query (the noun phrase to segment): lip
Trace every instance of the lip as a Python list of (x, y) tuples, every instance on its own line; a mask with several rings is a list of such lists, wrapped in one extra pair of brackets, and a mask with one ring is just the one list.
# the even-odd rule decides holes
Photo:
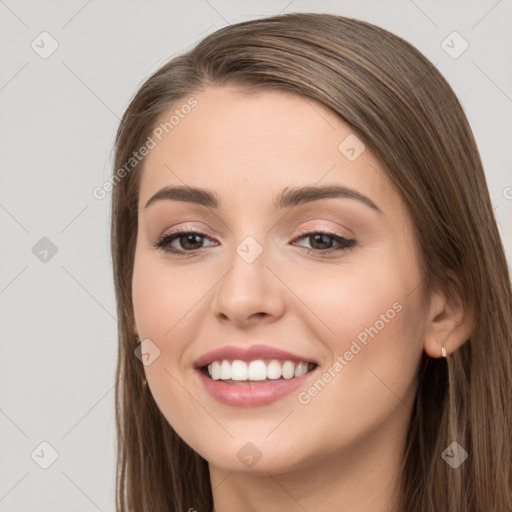
[(214, 380), (206, 376), (200, 368), (196, 368), (194, 371), (202, 382), (206, 390), (214, 399), (223, 404), (236, 407), (251, 407), (267, 405), (271, 404), (298, 390), (301, 386), (305, 386), (306, 381), (310, 379), (313, 374), (317, 375), (318, 367), (301, 376), (288, 379), (272, 380), (268, 381), (232, 384), (227, 383), (219, 380)]
[(270, 359), (289, 360), (295, 362), (304, 362), (313, 363), (318, 366), (318, 362), (312, 359), (266, 345), (254, 345), (247, 347), (239, 347), (232, 345), (211, 351), (199, 357), (193, 364), (194, 368), (198, 369), (208, 365), (213, 361), (230, 360), (241, 360), (246, 362), (258, 359), (266, 360)]

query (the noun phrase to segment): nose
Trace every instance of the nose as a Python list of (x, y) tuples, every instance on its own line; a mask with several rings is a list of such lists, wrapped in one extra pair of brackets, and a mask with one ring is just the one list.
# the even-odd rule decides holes
[(269, 259), (265, 250), (252, 261), (244, 252), (244, 248), (255, 249), (250, 246), (245, 246), (241, 244), (230, 259), (230, 269), (220, 281), (216, 289), (216, 294), (213, 307), (215, 316), (221, 321), (226, 323), (230, 322), (238, 328), (245, 328), (262, 323), (270, 323), (276, 321), (283, 315), (285, 307), (284, 286), (276, 276), (276, 271), (268, 267)]

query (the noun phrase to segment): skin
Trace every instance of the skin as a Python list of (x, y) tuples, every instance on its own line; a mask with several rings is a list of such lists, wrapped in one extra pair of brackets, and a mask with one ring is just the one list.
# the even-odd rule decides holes
[[(162, 413), (183, 440), (209, 462), (215, 511), (395, 511), (400, 485), (396, 483), (416, 388), (417, 366), (424, 350), (432, 357), (440, 357), (443, 343), (449, 354), (467, 339), (470, 325), (459, 298), (438, 291), (429, 305), (422, 298), (422, 279), (410, 217), (380, 164), (367, 148), (352, 162), (337, 147), (353, 131), (330, 111), (316, 102), (282, 91), (248, 93), (231, 87), (210, 87), (193, 95), (199, 103), (147, 155), (139, 193), (138, 231), (133, 280), (134, 334), (154, 342), (161, 354), (145, 369), (148, 385)], [(299, 391), (308, 390), (365, 329), (373, 325), (397, 302), (402, 308), (367, 343), (308, 404), (299, 403), (296, 392), (264, 407), (233, 407), (219, 403), (208, 394), (191, 365), (202, 354), (227, 345), (267, 344), (316, 360), (320, 366)], [(381, 213), (354, 199), (328, 198), (276, 211), (272, 200), (286, 187), (332, 185), (346, 185), (373, 200)], [(146, 202), (163, 187), (183, 184), (213, 190), (223, 202), (219, 209), (163, 199), (145, 208)], [(183, 258), (151, 246), (162, 235), (182, 228), (207, 234)], [(356, 241), (354, 248), (322, 256), (322, 247), (339, 247), (331, 237), (322, 245), (297, 231), (307, 227), (310, 234), (322, 229)], [(247, 263), (235, 250), (247, 236), (252, 236), (264, 251), (253, 263)], [(249, 441), (261, 452), (261, 459), (251, 468), (242, 463), (236, 454)], [(186, 251), (178, 238), (171, 246)]]

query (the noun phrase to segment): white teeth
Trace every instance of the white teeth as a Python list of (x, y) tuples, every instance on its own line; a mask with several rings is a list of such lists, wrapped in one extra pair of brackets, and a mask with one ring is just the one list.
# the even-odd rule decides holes
[(213, 380), (218, 380), (220, 377), (220, 365), (219, 361), (214, 361), (211, 365), (211, 371), (209, 368), (210, 373), (210, 377), (211, 376)]
[(296, 365), (294, 377), (298, 377), (307, 373), (308, 369), (308, 363), (301, 362)]
[(248, 367), (248, 380), (260, 381), (266, 379), (266, 363), (262, 360), (255, 360), (251, 361)]
[(289, 379), (302, 376), (308, 372), (309, 367), (309, 363), (305, 362), (300, 362), (272, 360), (267, 364), (263, 360), (259, 359), (248, 363), (241, 360), (228, 361), (230, 360), (215, 361), (208, 365), (208, 373), (213, 380), (262, 381), (268, 379), (274, 380), (282, 378)]
[(272, 380), (279, 379), (281, 376), (281, 363), (277, 360), (271, 360), (267, 366), (266, 370), (267, 374), (267, 378)]
[(234, 360), (231, 365), (231, 378), (234, 380), (247, 380), (248, 376), (248, 370), (247, 365), (244, 361), (238, 360)]
[(293, 362), (289, 361), (285, 361), (282, 367), (282, 375), (285, 379), (289, 379), (294, 377), (295, 370), (295, 366), (296, 366)]
[(231, 378), (231, 365), (229, 361), (225, 360), (221, 362), (220, 369), (220, 374), (219, 378), (223, 380), (226, 380)]

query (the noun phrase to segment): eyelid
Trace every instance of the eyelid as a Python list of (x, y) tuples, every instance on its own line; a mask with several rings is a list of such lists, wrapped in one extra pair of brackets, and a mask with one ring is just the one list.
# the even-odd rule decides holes
[(184, 225), (180, 225), (169, 230), (164, 230), (162, 234), (156, 238), (162, 238), (163, 236), (170, 235), (184, 231), (196, 232), (197, 233), (210, 238), (214, 238), (214, 236), (209, 233), (205, 229), (196, 227), (196, 226), (186, 224)]
[(349, 238), (354, 237), (354, 234), (349, 231), (351, 230), (345, 230), (349, 233), (344, 233), (336, 228), (323, 226), (302, 226), (297, 230), (300, 235), (308, 234), (313, 233), (324, 233), (328, 235), (334, 235), (334, 234), (343, 238)]
[[(341, 237), (346, 238), (353, 237), (353, 233), (344, 233), (334, 228), (323, 226), (302, 226), (297, 229), (297, 234), (300, 235), (311, 234), (312, 232), (319, 233), (324, 233), (328, 235), (332, 235), (335, 234)], [(185, 231), (192, 231), (209, 238), (216, 238), (205, 230), (191, 225), (185, 224), (168, 231), (166, 230), (156, 238), (161, 239), (162, 237)]]
[[(345, 228), (346, 233), (333, 227), (310, 225), (298, 227), (297, 231), (298, 235), (309, 234), (313, 232), (318, 232), (330, 235), (336, 234), (337, 235), (344, 238), (354, 237), (355, 235), (349, 229)], [(189, 224), (180, 225), (169, 231), (165, 230), (162, 234), (157, 237), (159, 239), (166, 235), (170, 235), (184, 231), (193, 231), (213, 239), (214, 236), (206, 230)]]

